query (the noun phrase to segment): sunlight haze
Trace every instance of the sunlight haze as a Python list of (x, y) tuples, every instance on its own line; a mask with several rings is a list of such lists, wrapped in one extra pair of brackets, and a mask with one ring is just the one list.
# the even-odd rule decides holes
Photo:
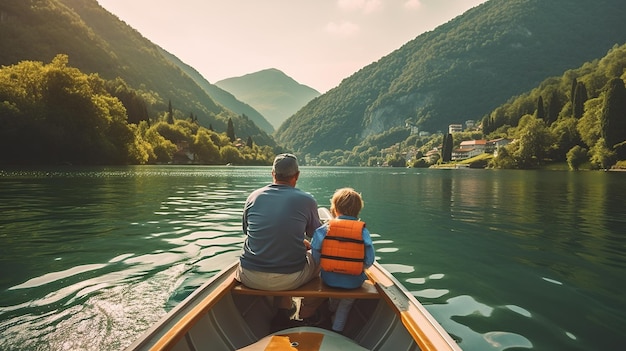
[(146, 38), (173, 54), (197, 70), (211, 83), (227, 78), (236, 77), (270, 68), (278, 69), (299, 82), (324, 93), (360, 69), (392, 52), (424, 32), (432, 30), (486, 0), (360, 0), (310, 1), (268, 0), (260, 1), (224, 0), (197, 1), (187, 0), (98, 0), (99, 4), (138, 31)]

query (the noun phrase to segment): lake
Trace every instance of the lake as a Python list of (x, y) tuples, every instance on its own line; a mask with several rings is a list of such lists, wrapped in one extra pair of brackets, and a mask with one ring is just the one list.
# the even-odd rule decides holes
[[(447, 170), (384, 168), (302, 167), (298, 187), (312, 194), (321, 206), (327, 206), (335, 189), (350, 186), (362, 193), (366, 205), (360, 215), (372, 233), (378, 262), (393, 273), (459, 343), (463, 350), (619, 350), (626, 342), (626, 173), (596, 172), (476, 170), (470, 169)], [(270, 167), (141, 166), (94, 168), (5, 168), (0, 171), (0, 350), (120, 350), (215, 273), (237, 259), (242, 246), (241, 215), (245, 199), (251, 191), (270, 182)]]

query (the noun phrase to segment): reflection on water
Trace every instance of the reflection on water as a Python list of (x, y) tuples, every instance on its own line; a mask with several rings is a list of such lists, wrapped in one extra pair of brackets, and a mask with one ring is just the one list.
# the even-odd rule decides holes
[[(374, 204), (381, 212), (390, 205), (393, 212), (404, 213), (403, 224), (383, 220), (385, 229), (378, 230), (397, 239), (399, 251), (392, 259), (416, 267), (411, 277), (403, 280), (412, 293), (424, 303), (434, 303), (428, 308), (450, 333), (461, 339), (464, 349), (480, 350), (517, 348), (556, 349), (606, 349), (612, 347), (610, 340), (621, 344), (626, 336), (619, 326), (625, 324), (625, 301), (621, 294), (625, 286), (623, 279), (625, 238), (615, 223), (624, 224), (624, 198), (617, 194), (624, 191), (623, 174), (527, 172), (490, 172), (465, 170), (447, 172), (437, 177), (427, 172), (417, 177), (397, 177), (389, 187), (379, 188), (375, 198), (386, 198), (384, 205)], [(426, 281), (431, 274), (446, 271), (442, 282)], [(407, 189), (402, 193), (395, 192), (387, 198), (386, 190), (392, 188)], [(493, 315), (485, 312), (492, 308), (496, 309)], [(621, 311), (607, 314), (609, 308)], [(404, 274), (395, 274), (401, 279)]]
[(240, 176), (231, 170), (210, 171), (167, 168), (125, 168), (106, 170), (86, 170), (79, 172), (17, 172), (2, 175), (0, 189), (3, 198), (1, 228), (2, 304), (0, 308), (0, 350), (119, 350), (131, 342), (136, 335), (158, 320), (166, 311), (185, 297), (204, 280), (233, 261), (238, 254), (241, 245), (240, 210), (250, 188), (240, 185), (231, 187), (231, 179)]
[[(624, 242), (626, 181), (623, 174), (592, 172), (528, 172), (469, 170), (437, 170), (303, 167), (298, 186), (316, 197), (326, 207), (335, 189), (349, 185), (364, 195), (365, 207), (360, 215), (372, 233), (377, 259), (422, 303), (465, 350), (505, 350), (509, 349), (568, 350), (609, 349), (626, 341), (626, 300), (623, 296), (626, 261)], [(120, 350), (213, 274), (237, 259), (243, 240), (240, 221), (241, 209), (249, 191), (270, 182), (269, 167), (170, 167), (0, 170), (0, 332), (0, 350)]]

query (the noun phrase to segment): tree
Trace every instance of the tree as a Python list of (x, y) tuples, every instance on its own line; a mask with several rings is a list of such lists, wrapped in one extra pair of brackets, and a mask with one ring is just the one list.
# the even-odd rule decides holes
[(505, 146), (498, 149), (497, 156), (493, 158), (490, 162), (490, 167), (496, 168), (507, 169), (512, 169), (517, 167), (516, 162), (509, 150), (509, 146)]
[(493, 128), (493, 123), (491, 118), (490, 115), (485, 115), (487, 116), (484, 116), (481, 122), (483, 132), (486, 134), (490, 134), (496, 128)]
[(191, 123), (195, 123), (198, 124), (198, 120), (197, 116), (192, 113), (194, 112), (190, 112), (189, 119), (189, 120)]
[(246, 142), (246, 146), (249, 148), (252, 148), (254, 144), (252, 139), (249, 135)]
[(155, 129), (161, 136), (175, 144), (184, 141), (191, 142), (192, 136), (189, 130), (186, 130), (178, 125), (165, 123), (166, 122), (159, 122), (150, 127)]
[[(203, 155), (205, 162), (219, 162), (220, 158), (217, 148), (232, 144), (225, 133), (218, 134), (195, 123), (197, 117), (191, 113), (189, 119), (178, 119), (162, 120), (151, 125), (146, 111), (146, 103), (142, 95), (132, 89), (120, 78), (107, 82), (95, 74), (88, 75), (68, 65), (68, 55), (57, 55), (50, 64), (45, 65), (41, 62), (23, 61), (16, 65), (0, 68), (0, 149), (5, 150), (0, 155), (0, 164), (66, 164), (81, 165), (96, 164), (101, 165), (170, 163), (179, 149), (192, 148)], [(261, 148), (254, 146), (254, 150), (249, 151), (241, 164), (270, 164), (274, 150), (269, 146)], [(171, 101), (165, 114), (172, 115)], [(133, 121), (129, 121), (126, 113), (134, 113)]]
[(541, 95), (540, 95), (537, 100), (536, 118), (544, 120), (546, 116), (545, 112), (543, 99)]
[(406, 159), (399, 153), (395, 153), (393, 154), (388, 156), (387, 159), (387, 164), (392, 167), (406, 167)]
[(143, 97), (130, 87), (128, 85), (122, 78), (118, 77), (117, 78), (106, 83), (106, 88), (112, 96), (117, 97), (122, 103), (126, 109), (127, 117), (128, 115), (128, 123), (138, 124), (142, 121), (149, 121), (148, 111), (146, 102)]
[[(614, 150), (616, 145), (626, 140), (626, 88), (622, 79), (618, 78), (613, 78), (608, 84), (608, 89), (606, 93), (603, 107), (600, 115), (601, 135), (605, 142), (606, 146), (609, 150)], [(618, 150), (618, 159), (626, 159), (626, 150), (621, 146)]]
[(587, 90), (583, 82), (578, 82), (574, 94), (574, 98), (572, 107), (573, 111), (573, 116), (578, 119), (583, 116), (584, 110), (584, 105), (588, 98)]
[(604, 98), (595, 98), (587, 101), (584, 113), (582, 118), (578, 120), (577, 129), (581, 138), (582, 142), (586, 144), (590, 148), (596, 144), (601, 137), (601, 131), (600, 116), (604, 102)]
[(570, 90), (570, 102), (573, 106), (575, 98), (576, 90), (578, 83), (577, 79), (575, 77), (572, 81), (571, 87)]
[(172, 161), (174, 153), (177, 151), (176, 145), (169, 140), (160, 135), (155, 127), (151, 127), (145, 132), (144, 138), (152, 147), (154, 154), (156, 158), (155, 162), (160, 163), (169, 163)]
[(536, 167), (543, 162), (550, 146), (552, 145), (553, 137), (545, 125), (543, 121), (533, 118), (527, 120), (525, 125), (520, 131), (517, 146), (517, 148), (513, 154), (519, 167), (523, 169)]
[(168, 109), (166, 118), (166, 122), (169, 124), (174, 124), (174, 119), (172, 105), (171, 100), (169, 100), (168, 105)]
[(229, 145), (224, 147), (220, 150), (220, 155), (222, 160), (225, 162), (232, 164), (240, 164), (243, 159), (243, 157), (237, 148), (233, 146)]
[(196, 156), (199, 163), (206, 164), (215, 164), (219, 162), (220, 158), (220, 152), (216, 145), (212, 141), (210, 136), (210, 132), (204, 129), (199, 130), (194, 139), (193, 146), (193, 150)]
[(230, 141), (230, 142), (234, 142), (236, 138), (235, 133), (234, 126), (232, 120), (232, 118), (229, 118), (228, 121), (227, 125), (227, 129), (226, 133)]
[(549, 125), (557, 120), (559, 114), (562, 108), (558, 93), (555, 91), (553, 91), (548, 101), (548, 108), (546, 114), (546, 124)]
[(453, 145), (453, 138), (452, 134), (448, 133), (444, 139), (443, 143), (442, 152), (442, 161), (445, 162), (449, 162), (451, 161)]
[(568, 165), (571, 170), (578, 170), (581, 165), (588, 160), (588, 153), (586, 149), (576, 145), (568, 151), (566, 156)]
[(566, 117), (558, 120), (550, 126), (550, 130), (554, 138), (554, 146), (550, 148), (551, 158), (555, 161), (559, 161), (566, 160), (568, 151), (572, 149), (573, 147), (582, 143), (580, 135), (577, 129), (577, 122), (579, 121), (572, 117)]
[(423, 158), (417, 158), (412, 164), (411, 166), (414, 168), (426, 168), (430, 166), (430, 164)]
[(606, 147), (604, 139), (600, 138), (596, 144), (590, 149), (590, 162), (594, 168), (603, 169), (607, 169), (611, 167), (615, 162), (615, 152), (614, 152)]
[(152, 164), (156, 162), (156, 155), (152, 146), (144, 137), (145, 133), (150, 128), (148, 121), (142, 121), (138, 123), (140, 124), (132, 125), (135, 137), (135, 148), (133, 148), (130, 155), (131, 159), (136, 160), (136, 162), (131, 162), (134, 164)]
[(126, 109), (118, 98), (112, 97), (106, 88), (106, 82), (95, 74), (87, 75), (75, 68), (69, 67), (67, 55), (57, 55), (48, 66), (38, 62), (24, 61), (16, 65), (0, 68), (0, 146), (4, 151), (0, 158), (0, 163), (45, 164), (125, 164), (132, 161), (131, 153), (135, 154), (133, 148), (138, 146), (134, 141), (134, 133), (127, 121)]

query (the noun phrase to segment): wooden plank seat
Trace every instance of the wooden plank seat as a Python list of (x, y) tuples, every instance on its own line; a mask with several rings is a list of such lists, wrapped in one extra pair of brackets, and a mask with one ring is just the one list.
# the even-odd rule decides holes
[(276, 291), (260, 290), (250, 288), (238, 282), (237, 281), (231, 292), (238, 294), (251, 295), (274, 296), (309, 297), (351, 298), (360, 299), (376, 299), (381, 298), (376, 287), (371, 280), (366, 280), (361, 287), (353, 289), (345, 289), (329, 287), (323, 283), (319, 277), (316, 278), (294, 290)]

